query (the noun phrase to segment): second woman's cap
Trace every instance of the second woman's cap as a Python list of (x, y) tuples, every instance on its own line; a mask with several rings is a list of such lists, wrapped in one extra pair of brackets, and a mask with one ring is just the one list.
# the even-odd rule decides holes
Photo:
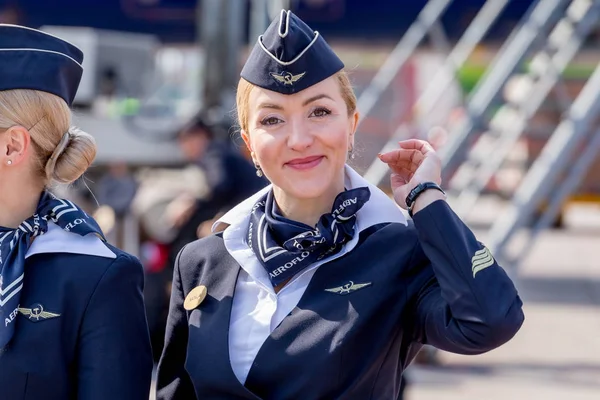
[(83, 53), (75, 46), (59, 38), (41, 31), (21, 26), (0, 24), (0, 90), (27, 89), (43, 91), (60, 96), (70, 107), (74, 99), (83, 73)]

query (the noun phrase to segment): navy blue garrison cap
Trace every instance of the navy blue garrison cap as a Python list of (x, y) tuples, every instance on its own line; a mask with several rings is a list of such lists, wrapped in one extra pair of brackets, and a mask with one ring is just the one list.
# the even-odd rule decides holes
[(0, 24), (0, 91), (16, 89), (30, 89), (48, 92), (61, 97), (70, 107), (74, 99), (83, 73), (82, 63), (84, 54), (75, 46), (55, 36), (33, 29), (20, 26)]
[(253, 84), (263, 88), (285, 94), (291, 94), (299, 92), (329, 77), (344, 68), (343, 63), (319, 33), (313, 30), (294, 14), (290, 11), (282, 10), (279, 20), (274, 20), (264, 33), (259, 38), (241, 72), (241, 77)]

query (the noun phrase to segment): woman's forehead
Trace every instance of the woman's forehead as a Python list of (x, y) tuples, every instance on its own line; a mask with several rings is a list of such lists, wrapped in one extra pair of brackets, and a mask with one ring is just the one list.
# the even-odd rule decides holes
[(328, 98), (333, 101), (343, 101), (335, 76), (332, 76), (312, 86), (297, 93), (287, 95), (274, 91), (255, 86), (250, 93), (250, 106), (254, 109), (259, 108), (266, 103), (281, 104), (302, 104), (308, 100), (317, 97)]

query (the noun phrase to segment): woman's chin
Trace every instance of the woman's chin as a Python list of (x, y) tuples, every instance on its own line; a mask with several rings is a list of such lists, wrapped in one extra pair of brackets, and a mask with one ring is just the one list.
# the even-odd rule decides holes
[(288, 181), (287, 187), (283, 189), (286, 194), (295, 198), (308, 200), (318, 198), (323, 196), (331, 186), (329, 180), (325, 181), (322, 177), (315, 177), (315, 179), (307, 179), (300, 181)]

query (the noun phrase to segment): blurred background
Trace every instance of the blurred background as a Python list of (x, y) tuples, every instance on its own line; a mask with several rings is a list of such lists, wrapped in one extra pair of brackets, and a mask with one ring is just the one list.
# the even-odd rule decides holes
[(526, 322), (512, 342), (485, 355), (464, 357), (425, 348), (408, 371), (403, 399), (600, 399), (600, 249), (600, 139), (598, 117), (600, 106), (600, 0), (52, 0), (0, 0), (0, 22), (25, 25), (53, 33), (79, 46), (85, 52), (85, 72), (75, 104), (75, 124), (94, 135), (100, 148), (93, 168), (76, 184), (56, 189), (94, 214), (113, 243), (138, 256), (146, 267), (146, 299), (156, 358), (160, 355), (174, 255), (184, 244), (208, 233), (211, 221), (268, 182), (257, 178), (235, 127), (234, 101), (239, 72), (255, 40), (282, 8), (291, 9), (326, 38), (345, 62), (357, 92), (362, 116), (357, 135), (359, 153), (352, 165), (369, 180), (389, 192), (387, 172), (375, 155), (402, 139), (418, 137), (430, 140), (442, 155), (445, 186), (452, 206), (490, 249), (514, 279), (525, 302)]

